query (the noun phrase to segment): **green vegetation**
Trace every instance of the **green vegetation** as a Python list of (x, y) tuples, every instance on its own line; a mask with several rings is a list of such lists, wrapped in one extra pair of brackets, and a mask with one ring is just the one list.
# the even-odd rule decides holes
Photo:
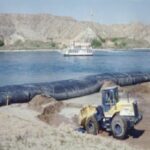
[(99, 48), (103, 47), (103, 45), (106, 41), (106, 39), (101, 37), (102, 36), (98, 36), (98, 38), (93, 39), (91, 43), (91, 46), (94, 48)]
[(91, 43), (91, 46), (94, 48), (128, 48), (128, 43), (130, 43), (130, 39), (121, 37), (106, 38), (103, 38), (99, 36), (98, 37), (98, 38), (93, 39)]
[(4, 46), (4, 41), (2, 40), (0, 40), (0, 47)]
[(50, 45), (51, 48), (57, 48), (57, 44), (55, 42), (51, 42)]
[(127, 45), (126, 40), (128, 39), (124, 38), (121, 38), (115, 37), (110, 39), (114, 44), (116, 48), (126, 48)]
[(99, 40), (103, 43), (107, 42), (105, 41), (107, 40), (103, 38), (99, 36), (98, 35)]
[(111, 41), (115, 43), (116, 42), (120, 39), (115, 37), (110, 39), (112, 40)]
[(91, 43), (91, 46), (94, 48), (99, 48), (103, 45), (102, 44), (101, 40), (97, 39), (93, 39)]
[(11, 46), (18, 48), (19, 49), (53, 49), (58, 48), (58, 44), (52, 41), (48, 42), (36, 41), (27, 40), (24, 42), (20, 40), (18, 40), (14, 43), (15, 44)]

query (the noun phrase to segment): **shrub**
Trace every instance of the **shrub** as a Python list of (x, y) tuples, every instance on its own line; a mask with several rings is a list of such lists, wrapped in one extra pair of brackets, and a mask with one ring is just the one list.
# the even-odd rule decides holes
[(91, 46), (94, 48), (98, 48), (102, 46), (102, 45), (101, 41), (97, 39), (93, 39), (91, 43)]
[(112, 38), (111, 41), (115, 43), (116, 42), (120, 39), (118, 38), (114, 37), (116, 38)]
[(52, 48), (56, 48), (56, 43), (52, 42), (51, 45)]
[(4, 46), (4, 41), (0, 40), (0, 45), (1, 47)]
[(125, 48), (127, 45), (127, 41), (126, 43), (127, 39), (126, 38), (122, 38), (114, 37), (115, 38), (111, 38), (111, 40), (114, 44), (116, 47), (117, 48)]
[(103, 43), (107, 42), (105, 41), (107, 40), (99, 36), (100, 41)]
[(123, 48), (126, 47), (127, 43), (125, 42), (121, 42), (119, 46), (121, 47), (119, 48)]

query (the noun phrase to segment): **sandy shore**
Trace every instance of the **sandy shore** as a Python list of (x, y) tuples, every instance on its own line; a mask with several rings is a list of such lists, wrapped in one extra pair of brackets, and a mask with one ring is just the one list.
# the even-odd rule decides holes
[[(93, 49), (93, 51), (106, 52), (118, 52), (131, 51), (135, 51), (133, 52), (140, 51), (144, 51), (142, 50), (150, 51), (150, 48), (124, 48), (120, 49), (110, 48), (101, 48), (97, 49)], [(0, 52), (53, 52), (54, 51), (61, 52), (64, 50), (62, 49), (12, 49), (14, 50), (8, 49), (0, 49)]]
[(123, 49), (119, 48), (121, 49), (109, 48), (103, 48), (101, 49), (94, 49), (92, 50), (98, 51), (102, 51), (113, 52), (117, 52), (122, 51), (120, 52), (124, 51), (122, 52), (127, 51), (135, 51), (133, 52), (146, 50), (149, 51), (150, 49), (150, 48), (121, 48)]
[(60, 104), (59, 102), (51, 102), (56, 105), (53, 105), (44, 111), (41, 109), (37, 109), (39, 105), (45, 108), (46, 104), (44, 103), (41, 105), (43, 97), (39, 99), (41, 99), (39, 102), (33, 101), (32, 106), (36, 106), (35, 109), (28, 104), (17, 104), (6, 106), (0, 108), (0, 145), (0, 150), (25, 150), (27, 149), (32, 150), (36, 149), (37, 150), (49, 150), (47, 149), (56, 150), (65, 150), (69, 149), (75, 150), (77, 149), (82, 150), (83, 148), (87, 150), (96, 150), (94, 149), (103, 150), (107, 150), (111, 149), (120, 150), (130, 150), (135, 148), (147, 150), (149, 149), (150, 145), (149, 139), (150, 135), (150, 116), (149, 118), (150, 110), (150, 99), (149, 101), (150, 93), (150, 83), (145, 83), (134, 86), (126, 87), (125, 86), (124, 90), (131, 93), (138, 101), (140, 110), (142, 111), (144, 117), (142, 121), (135, 127), (134, 133), (131, 133), (127, 139), (122, 141), (118, 141), (106, 132), (103, 133), (97, 136), (94, 136), (80, 133), (74, 130), (78, 127), (77, 121), (77, 117), (82, 106), (89, 104), (97, 105), (101, 104), (100, 94), (98, 93), (82, 97), (67, 100)]
[(80, 133), (74, 130), (71, 125), (65, 123), (61, 123), (60, 125), (56, 127), (50, 125), (43, 122), (38, 119), (37, 118), (38, 113), (29, 109), (27, 105), (28, 104), (23, 104), (19, 105), (15, 105), (2, 107), (0, 110), (0, 124), (1, 128), (0, 129), (0, 150), (42, 150), (77, 150), (75, 149), (82, 150), (84, 149), (89, 150), (96, 150), (94, 149), (104, 150), (113, 149), (118, 150), (122, 149), (123, 150), (133, 150), (130, 147), (122, 142), (112, 140), (102, 136), (94, 136)]
[(56, 52), (61, 52), (61, 50), (57, 49), (33, 49), (29, 50), (31, 49), (27, 50), (26, 49), (18, 50), (8, 50), (10, 49), (6, 50), (1, 50), (0, 48), (0, 52), (51, 52), (55, 51), (53, 52), (58, 51)]

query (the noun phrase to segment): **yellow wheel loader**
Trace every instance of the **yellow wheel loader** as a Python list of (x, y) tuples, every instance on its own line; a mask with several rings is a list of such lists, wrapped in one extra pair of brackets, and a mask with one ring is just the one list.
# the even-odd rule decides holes
[(100, 106), (91, 106), (91, 105), (83, 107), (80, 111), (79, 120), (80, 125), (87, 131), (87, 133), (96, 135), (97, 134), (102, 130), (106, 130), (112, 133), (114, 137), (119, 139), (123, 139), (127, 136), (128, 130), (133, 129), (135, 124), (137, 124), (142, 118), (142, 116), (140, 112), (139, 114), (137, 102), (135, 100), (126, 98), (124, 99), (119, 99), (118, 92), (118, 88), (116, 85), (115, 87), (111, 87), (103, 89), (102, 92), (102, 105)]

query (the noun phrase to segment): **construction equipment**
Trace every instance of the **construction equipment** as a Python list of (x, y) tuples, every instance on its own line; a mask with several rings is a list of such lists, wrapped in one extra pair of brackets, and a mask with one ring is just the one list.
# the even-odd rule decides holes
[(102, 105), (100, 106), (93, 106), (89, 105), (82, 108), (80, 112), (79, 118), (79, 122), (82, 127), (84, 127), (87, 132), (87, 133), (96, 135), (97, 134), (101, 132), (99, 131), (106, 130), (112, 132), (112, 133), (114, 137), (119, 139), (123, 139), (126, 137), (129, 130), (134, 128), (134, 125), (138, 123), (142, 118), (142, 116), (140, 112), (139, 114), (137, 102), (135, 100), (126, 98), (124, 99), (119, 99), (118, 92), (118, 88), (116, 85), (115, 87), (111, 87), (103, 89), (101, 95), (102, 93)]

